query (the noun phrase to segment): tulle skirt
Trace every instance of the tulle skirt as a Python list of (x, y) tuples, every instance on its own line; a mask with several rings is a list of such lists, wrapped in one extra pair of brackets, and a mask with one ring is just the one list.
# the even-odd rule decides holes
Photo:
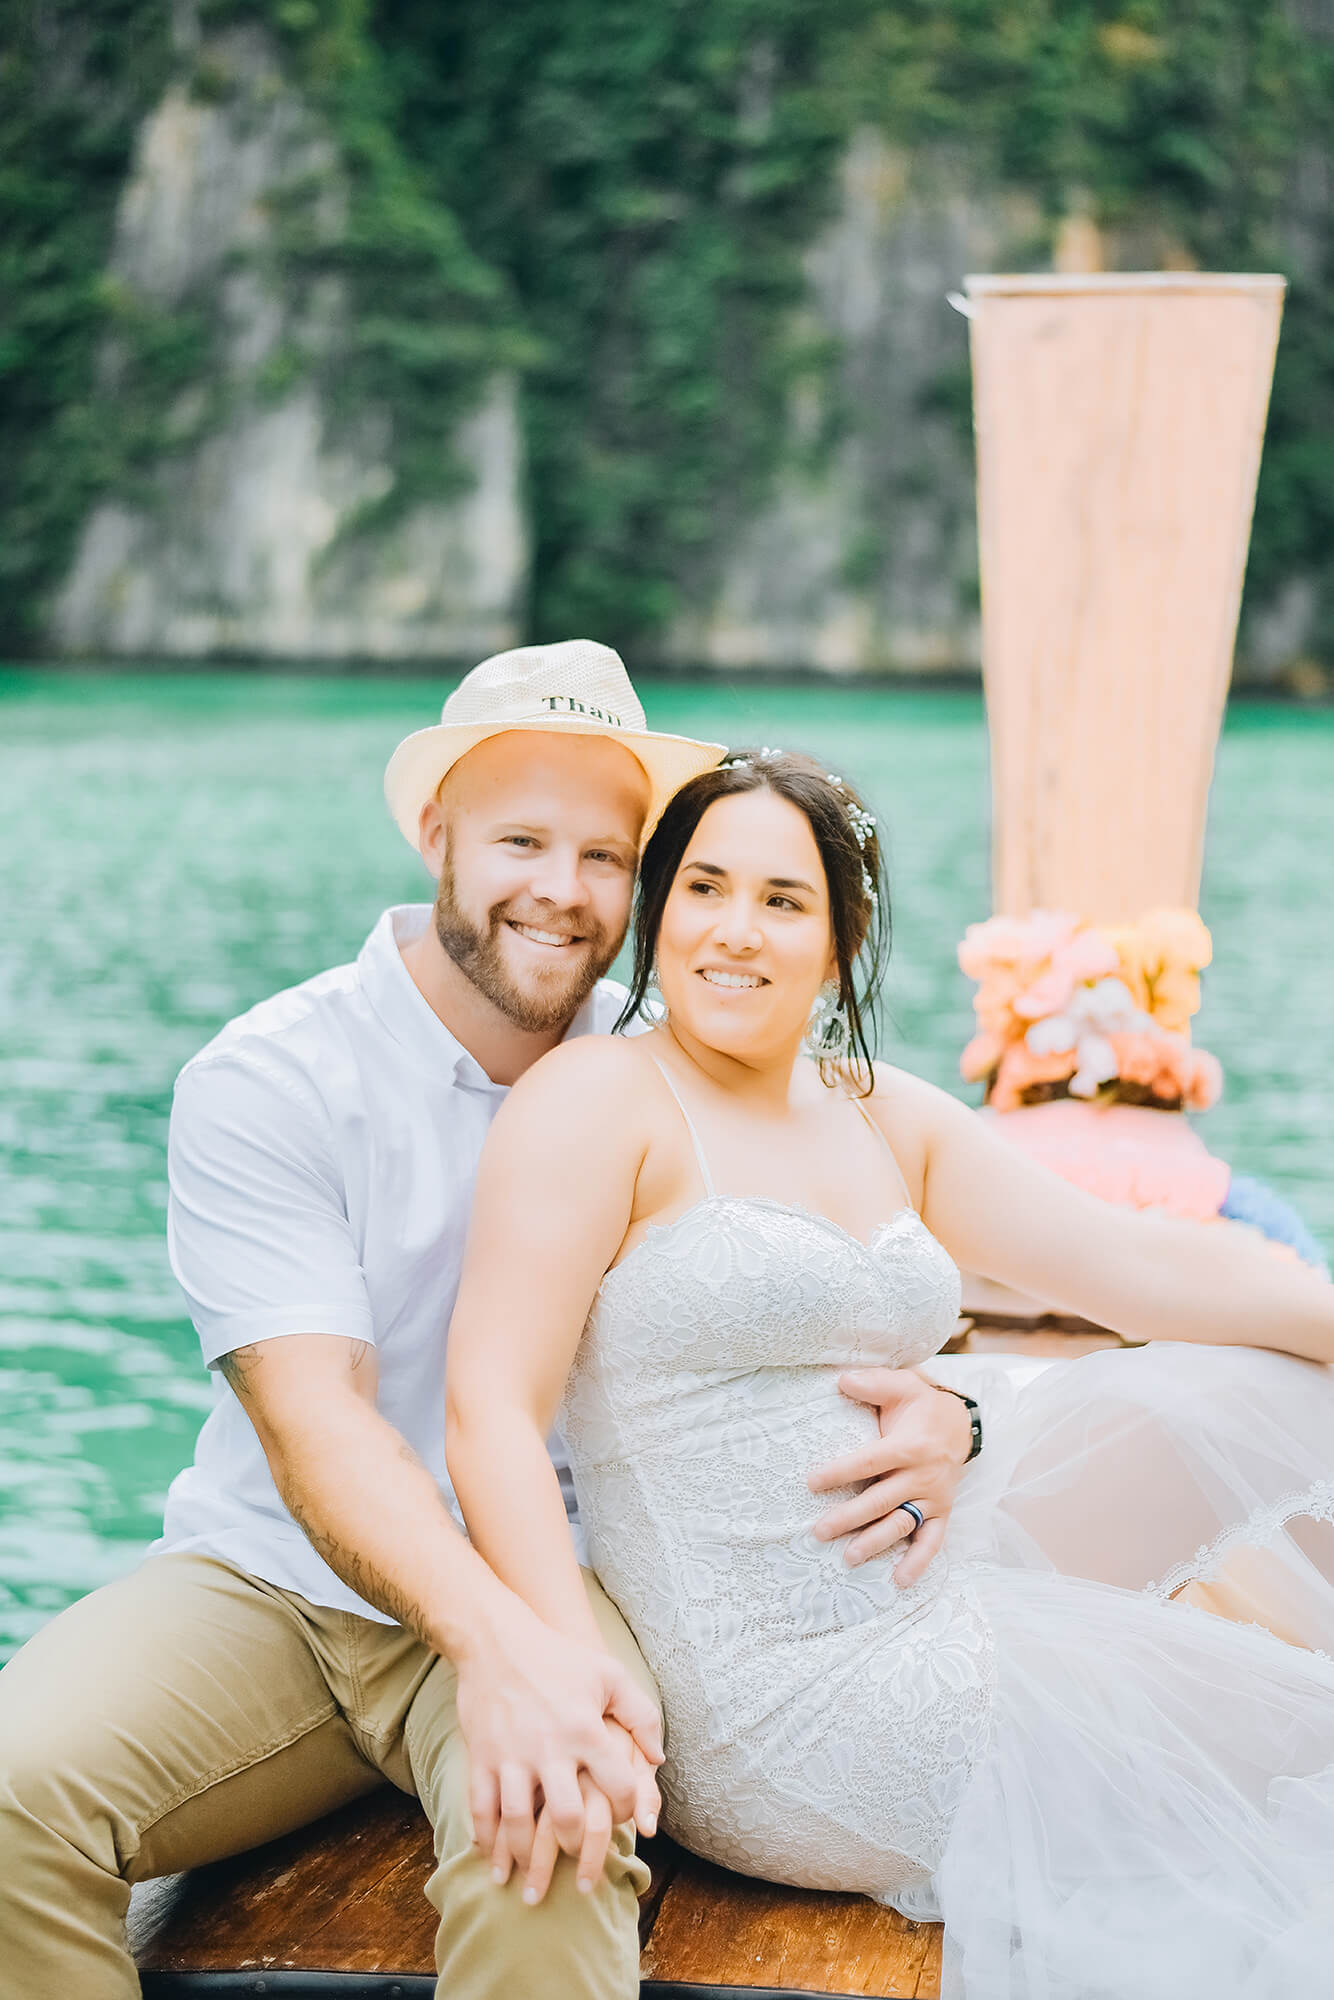
[(996, 1672), (991, 1726), (927, 1893), (885, 1896), (908, 1914), (945, 1922), (945, 2000), (1300, 2000), (1334, 1989), (1334, 1663), (1334, 1372), (1262, 1351), (1160, 1345), (1091, 1355), (1032, 1374), (986, 1358), (941, 1358), (929, 1372), (979, 1398), (986, 1423), (986, 1450), (965, 1479), (950, 1531), (953, 1553), (981, 1557), (978, 1598), (994, 1635)]

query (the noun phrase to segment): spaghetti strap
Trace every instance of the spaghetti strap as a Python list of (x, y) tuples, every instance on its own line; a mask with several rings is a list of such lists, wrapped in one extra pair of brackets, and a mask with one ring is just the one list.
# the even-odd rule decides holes
[(716, 1192), (705, 1154), (694, 1123), (677, 1087), (666, 1067), (655, 1056), (649, 1058), (659, 1070), (680, 1111), (691, 1139), (697, 1163), (707, 1196), (712, 1198)]
[(888, 1153), (899, 1181), (903, 1196), (904, 1206), (915, 1213), (903, 1175), (892, 1147), (885, 1133), (879, 1123), (868, 1110), (865, 1100), (859, 1096), (847, 1093), (861, 1116)]

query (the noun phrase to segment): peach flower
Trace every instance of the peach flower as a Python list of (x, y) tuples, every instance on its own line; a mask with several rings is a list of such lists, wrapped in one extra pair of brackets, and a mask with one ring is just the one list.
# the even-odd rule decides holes
[(1003, 1057), (1007, 1044), (1004, 1036), (984, 1029), (973, 1037), (966, 1046), (960, 1058), (960, 1072), (964, 1079), (971, 1082), (984, 1081), (996, 1069)]
[(1066, 1082), (1076, 1097), (1091, 1099), (1116, 1081), (1137, 1085), (1163, 1102), (1207, 1108), (1221, 1093), (1222, 1073), (1215, 1059), (1190, 1047), (1189, 1022), (1199, 1005), (1199, 970), (1211, 961), (1210, 935), (1194, 910), (1165, 908), (1149, 912), (1138, 925), (1109, 928), (1087, 925), (1066, 912), (1035, 911), (1025, 918), (997, 917), (969, 927), (958, 953), (960, 966), (979, 986), (973, 1002), (978, 1028), (962, 1054), (960, 1070), (969, 1081), (991, 1080), (991, 1102), (999, 1109), (1013, 1109), (1035, 1083)]
[(958, 950), (959, 965), (968, 977), (981, 981), (997, 966), (1019, 966), (1035, 970), (1079, 929), (1079, 919), (1066, 913), (1037, 911), (1022, 919), (1000, 916), (968, 926)]
[(1211, 1108), (1220, 1098), (1223, 1088), (1223, 1073), (1221, 1065), (1216, 1057), (1204, 1050), (1193, 1050), (1191, 1074), (1186, 1100), (1192, 1108), (1202, 1110)]
[(1157, 909), (1134, 926), (1110, 929), (1106, 934), (1117, 950), (1120, 973), (1138, 1005), (1170, 1032), (1184, 1032), (1200, 1004), (1199, 971), (1210, 963), (1212, 954), (1211, 934), (1195, 912), (1185, 909)]
[(1115, 949), (1103, 933), (1091, 929), (1083, 931), (1052, 950), (1047, 968), (1014, 1002), (1014, 1011), (1026, 1020), (1032, 1021), (1061, 1011), (1067, 1006), (1077, 988), (1118, 970), (1118, 957)]

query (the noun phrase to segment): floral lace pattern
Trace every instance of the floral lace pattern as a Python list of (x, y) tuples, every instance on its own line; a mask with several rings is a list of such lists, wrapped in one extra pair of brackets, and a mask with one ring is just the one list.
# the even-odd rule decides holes
[(1231, 1552), (1239, 1547), (1262, 1548), (1272, 1545), (1293, 1520), (1304, 1518), (1334, 1523), (1334, 1480), (1321, 1480), (1253, 1511), (1245, 1519), (1231, 1525), (1211, 1541), (1198, 1547), (1191, 1557), (1173, 1566), (1162, 1578), (1145, 1586), (1145, 1594), (1167, 1601), (1189, 1583), (1211, 1581), (1220, 1575)]
[(669, 1757), (662, 1774), (666, 1824), (693, 1848), (725, 1864), (791, 1881), (887, 1896), (925, 1889), (989, 1725), (994, 1664), (989, 1626), (974, 1596), (978, 1563), (939, 1559), (914, 1587), (897, 1588), (891, 1558), (849, 1570), (840, 1547), (816, 1540), (811, 1528), (838, 1495), (812, 1496), (805, 1482), (810, 1466), (843, 1455), (876, 1434), (876, 1414), (838, 1393), (836, 1371), (861, 1365), (911, 1366), (936, 1353), (958, 1318), (959, 1273), (911, 1209), (891, 1218), (868, 1245), (813, 1213), (760, 1198), (712, 1195), (644, 1239), (604, 1281), (586, 1328), (560, 1414), (595, 1568), (634, 1630), (663, 1698)]

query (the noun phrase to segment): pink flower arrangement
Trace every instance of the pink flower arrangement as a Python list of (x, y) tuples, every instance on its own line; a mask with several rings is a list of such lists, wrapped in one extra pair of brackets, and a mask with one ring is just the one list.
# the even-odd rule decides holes
[(958, 953), (961, 969), (979, 985), (973, 1002), (979, 1028), (960, 1059), (964, 1078), (988, 1083), (988, 1100), (997, 1111), (1017, 1108), (1037, 1086), (1064, 1083), (1074, 1098), (1115, 1097), (1118, 1085), (1132, 1085), (1164, 1104), (1208, 1108), (1220, 1094), (1223, 1074), (1215, 1058), (1190, 1046), (1189, 1021), (1199, 1005), (1199, 972), (1212, 956), (1209, 933), (1194, 911), (1159, 909), (1134, 926), (1103, 929), (1065, 913), (1038, 911), (1023, 919), (999, 917), (969, 927)]

